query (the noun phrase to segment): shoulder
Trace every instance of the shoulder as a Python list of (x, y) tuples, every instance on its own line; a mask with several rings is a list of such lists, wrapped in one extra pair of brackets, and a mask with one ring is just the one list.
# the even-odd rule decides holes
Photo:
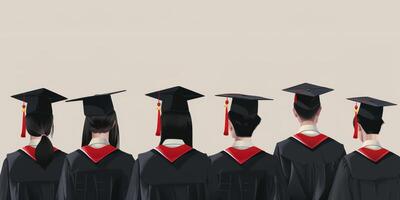
[(329, 145), (331, 147), (335, 149), (337, 149), (344, 150), (344, 146), (343, 144), (328, 136), (328, 138), (327, 138), (325, 143)]
[(285, 148), (289, 146), (291, 146), (291, 143), (292, 145), (294, 141), (293, 141), (292, 137), (290, 137), (286, 139), (281, 141), (276, 144), (276, 148), (278, 148), (280, 150)]
[(225, 157), (225, 153), (222, 151), (219, 152), (210, 156), (209, 157), (212, 163), (217, 162), (219, 160), (223, 159)]
[(118, 149), (114, 152), (115, 154), (115, 155), (119, 156), (119, 157), (127, 159), (131, 159), (134, 160), (133, 156), (131, 156), (133, 155), (126, 152), (119, 149)]
[(7, 154), (5, 159), (4, 162), (5, 164), (6, 162), (9, 166), (10, 167), (11, 167), (17, 158), (21, 156), (23, 152), (20, 150), (18, 150)]
[(387, 178), (391, 178), (400, 176), (400, 157), (394, 153), (391, 152), (379, 161), (375, 163), (367, 158), (356, 151), (353, 152), (345, 156), (342, 161), (342, 165), (346, 167), (354, 178), (366, 180), (375, 180)]

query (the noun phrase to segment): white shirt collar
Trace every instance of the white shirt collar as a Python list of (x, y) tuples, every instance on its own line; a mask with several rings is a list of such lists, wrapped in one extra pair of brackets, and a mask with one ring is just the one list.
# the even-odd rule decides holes
[(39, 138), (34, 138), (30, 139), (30, 141), (28, 145), (32, 147), (36, 148), (36, 146), (40, 143), (41, 139), (41, 137), (37, 137)]
[(382, 148), (379, 142), (380, 141), (374, 140), (366, 140), (365, 142), (364, 140), (362, 147), (369, 148), (367, 149), (377, 150)]
[(235, 140), (232, 146), (233, 147), (237, 149), (238, 149), (242, 150), (247, 149), (253, 146), (253, 142), (252, 144), (251, 138), (242, 138)]
[(94, 148), (101, 148), (110, 144), (108, 140), (104, 138), (92, 138), (89, 144), (89, 146), (93, 147)]
[(316, 136), (320, 134), (316, 125), (302, 125), (299, 129), (299, 133), (301, 133), (308, 136)]
[(162, 144), (167, 147), (169, 147), (173, 148), (178, 147), (184, 144), (185, 144), (183, 140), (181, 139), (166, 139)]

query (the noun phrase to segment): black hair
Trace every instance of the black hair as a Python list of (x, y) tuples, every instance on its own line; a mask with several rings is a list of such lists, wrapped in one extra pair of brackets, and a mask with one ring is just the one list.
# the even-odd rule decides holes
[(229, 111), (229, 119), (235, 129), (235, 132), (237, 136), (242, 137), (251, 137), (254, 131), (261, 121), (261, 119), (258, 115), (248, 116), (246, 117), (235, 112)]
[[(375, 134), (379, 134), (379, 133), (384, 122), (382, 119), (374, 120), (368, 119), (362, 116), (358, 115), (357, 117), (358, 121), (357, 122), (361, 125), (364, 130), (366, 134), (371, 134), (371, 133)], [(354, 127), (355, 125), (355, 119), (357, 118), (354, 118), (353, 123)]]
[(92, 138), (92, 133), (100, 133), (109, 132), (109, 141), (111, 145), (115, 147), (119, 147), (119, 128), (116, 114), (117, 113), (113, 112), (111, 114), (103, 116), (86, 116), (83, 129), (82, 140), (82, 146), (85, 146), (89, 144)]
[(320, 106), (317, 107), (312, 109), (306, 109), (302, 108), (296, 104), (294, 104), (294, 108), (301, 119), (308, 120), (312, 119), (316, 114), (320, 108)]
[(161, 144), (167, 139), (182, 139), (186, 145), (192, 146), (192, 122), (190, 113), (170, 112), (163, 112), (161, 116), (162, 127), (161, 132), (161, 137), (160, 144)]
[(53, 120), (53, 116), (51, 115), (35, 114), (28, 114), (26, 117), (26, 123), (27, 131), (30, 135), (38, 137), (42, 136), (40, 141), (38, 145), (36, 147), (35, 155), (37, 163), (43, 167), (45, 167), (51, 162), (54, 153), (52, 144), (48, 137), (48, 136), (53, 134), (54, 127)]
[(319, 96), (309, 96), (300, 94), (296, 94), (295, 97), (294, 108), (301, 119), (308, 120), (312, 119), (316, 114), (320, 108), (321, 107), (320, 98)]

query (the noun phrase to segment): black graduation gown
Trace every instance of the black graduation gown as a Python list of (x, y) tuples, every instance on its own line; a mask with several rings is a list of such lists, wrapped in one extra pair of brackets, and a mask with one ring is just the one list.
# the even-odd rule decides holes
[(243, 150), (233, 149), (232, 147), (210, 157), (212, 162), (212, 168), (216, 177), (216, 187), (213, 191), (213, 199), (218, 200), (287, 200), (287, 192), (285, 183), (279, 163), (277, 159), (271, 155), (255, 147), (250, 147), (249, 149)]
[(209, 177), (210, 161), (206, 154), (204, 154), (186, 145), (181, 145), (180, 147), (170, 148), (160, 145), (154, 149), (139, 155), (134, 167), (130, 188), (126, 200), (204, 200), (208, 199), (207, 195)]
[(360, 153), (360, 152), (356, 151), (345, 156), (340, 163), (329, 197), (330, 200), (400, 200), (400, 157), (393, 153), (389, 152), (380, 159), (376, 160), (370, 159)]
[(64, 164), (57, 195), (57, 200), (123, 200), (126, 194), (134, 162), (132, 155), (126, 153), (109, 145), (98, 149), (96, 149), (86, 146), (67, 155)]
[(54, 200), (56, 193), (59, 180), (64, 159), (66, 154), (64, 152), (55, 149), (54, 156), (51, 162), (44, 168), (39, 165), (35, 160), (35, 148), (27, 146), (15, 152), (8, 154), (4, 161), (0, 177), (0, 200)]
[(322, 134), (314, 137), (309, 137), (300, 133), (278, 143), (275, 149), (274, 155), (278, 158), (285, 177), (290, 198), (288, 199), (299, 200), (327, 200), (331, 186), (338, 166), (341, 159), (345, 154), (344, 146), (336, 141)]

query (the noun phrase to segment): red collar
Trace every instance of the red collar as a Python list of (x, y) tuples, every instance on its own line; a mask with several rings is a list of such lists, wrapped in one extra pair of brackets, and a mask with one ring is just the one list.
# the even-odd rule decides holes
[[(36, 154), (36, 148), (28, 145), (20, 149), (24, 152), (30, 157), (34, 160), (36, 161), (36, 157), (35, 152)], [(57, 151), (59, 150), (55, 147), (53, 147), (53, 152)]]
[(173, 148), (162, 145), (157, 146), (155, 149), (157, 151), (164, 157), (172, 163), (182, 156), (188, 152), (193, 149), (193, 148), (185, 144), (181, 145), (181, 146)]
[(378, 150), (374, 150), (363, 147), (357, 150), (357, 151), (364, 156), (375, 163), (380, 161), (383, 157), (389, 153), (391, 152), (386, 149), (382, 148)]
[(104, 158), (113, 152), (117, 150), (117, 148), (111, 145), (106, 145), (106, 146), (99, 148), (94, 148), (90, 146), (82, 146), (80, 150), (86, 154), (94, 163), (98, 163), (99, 162)]
[(240, 150), (242, 149), (238, 149), (231, 147), (225, 149), (225, 152), (229, 154), (232, 158), (240, 164), (242, 164), (244, 163), (257, 154), (262, 151), (262, 150), (254, 146), (251, 147), (246, 149)]
[(300, 142), (304, 145), (311, 149), (313, 149), (315, 148), (324, 141), (329, 138), (329, 137), (323, 134), (320, 134), (316, 136), (308, 136), (301, 133), (297, 133), (299, 134), (296, 134), (292, 137), (294, 138)]

